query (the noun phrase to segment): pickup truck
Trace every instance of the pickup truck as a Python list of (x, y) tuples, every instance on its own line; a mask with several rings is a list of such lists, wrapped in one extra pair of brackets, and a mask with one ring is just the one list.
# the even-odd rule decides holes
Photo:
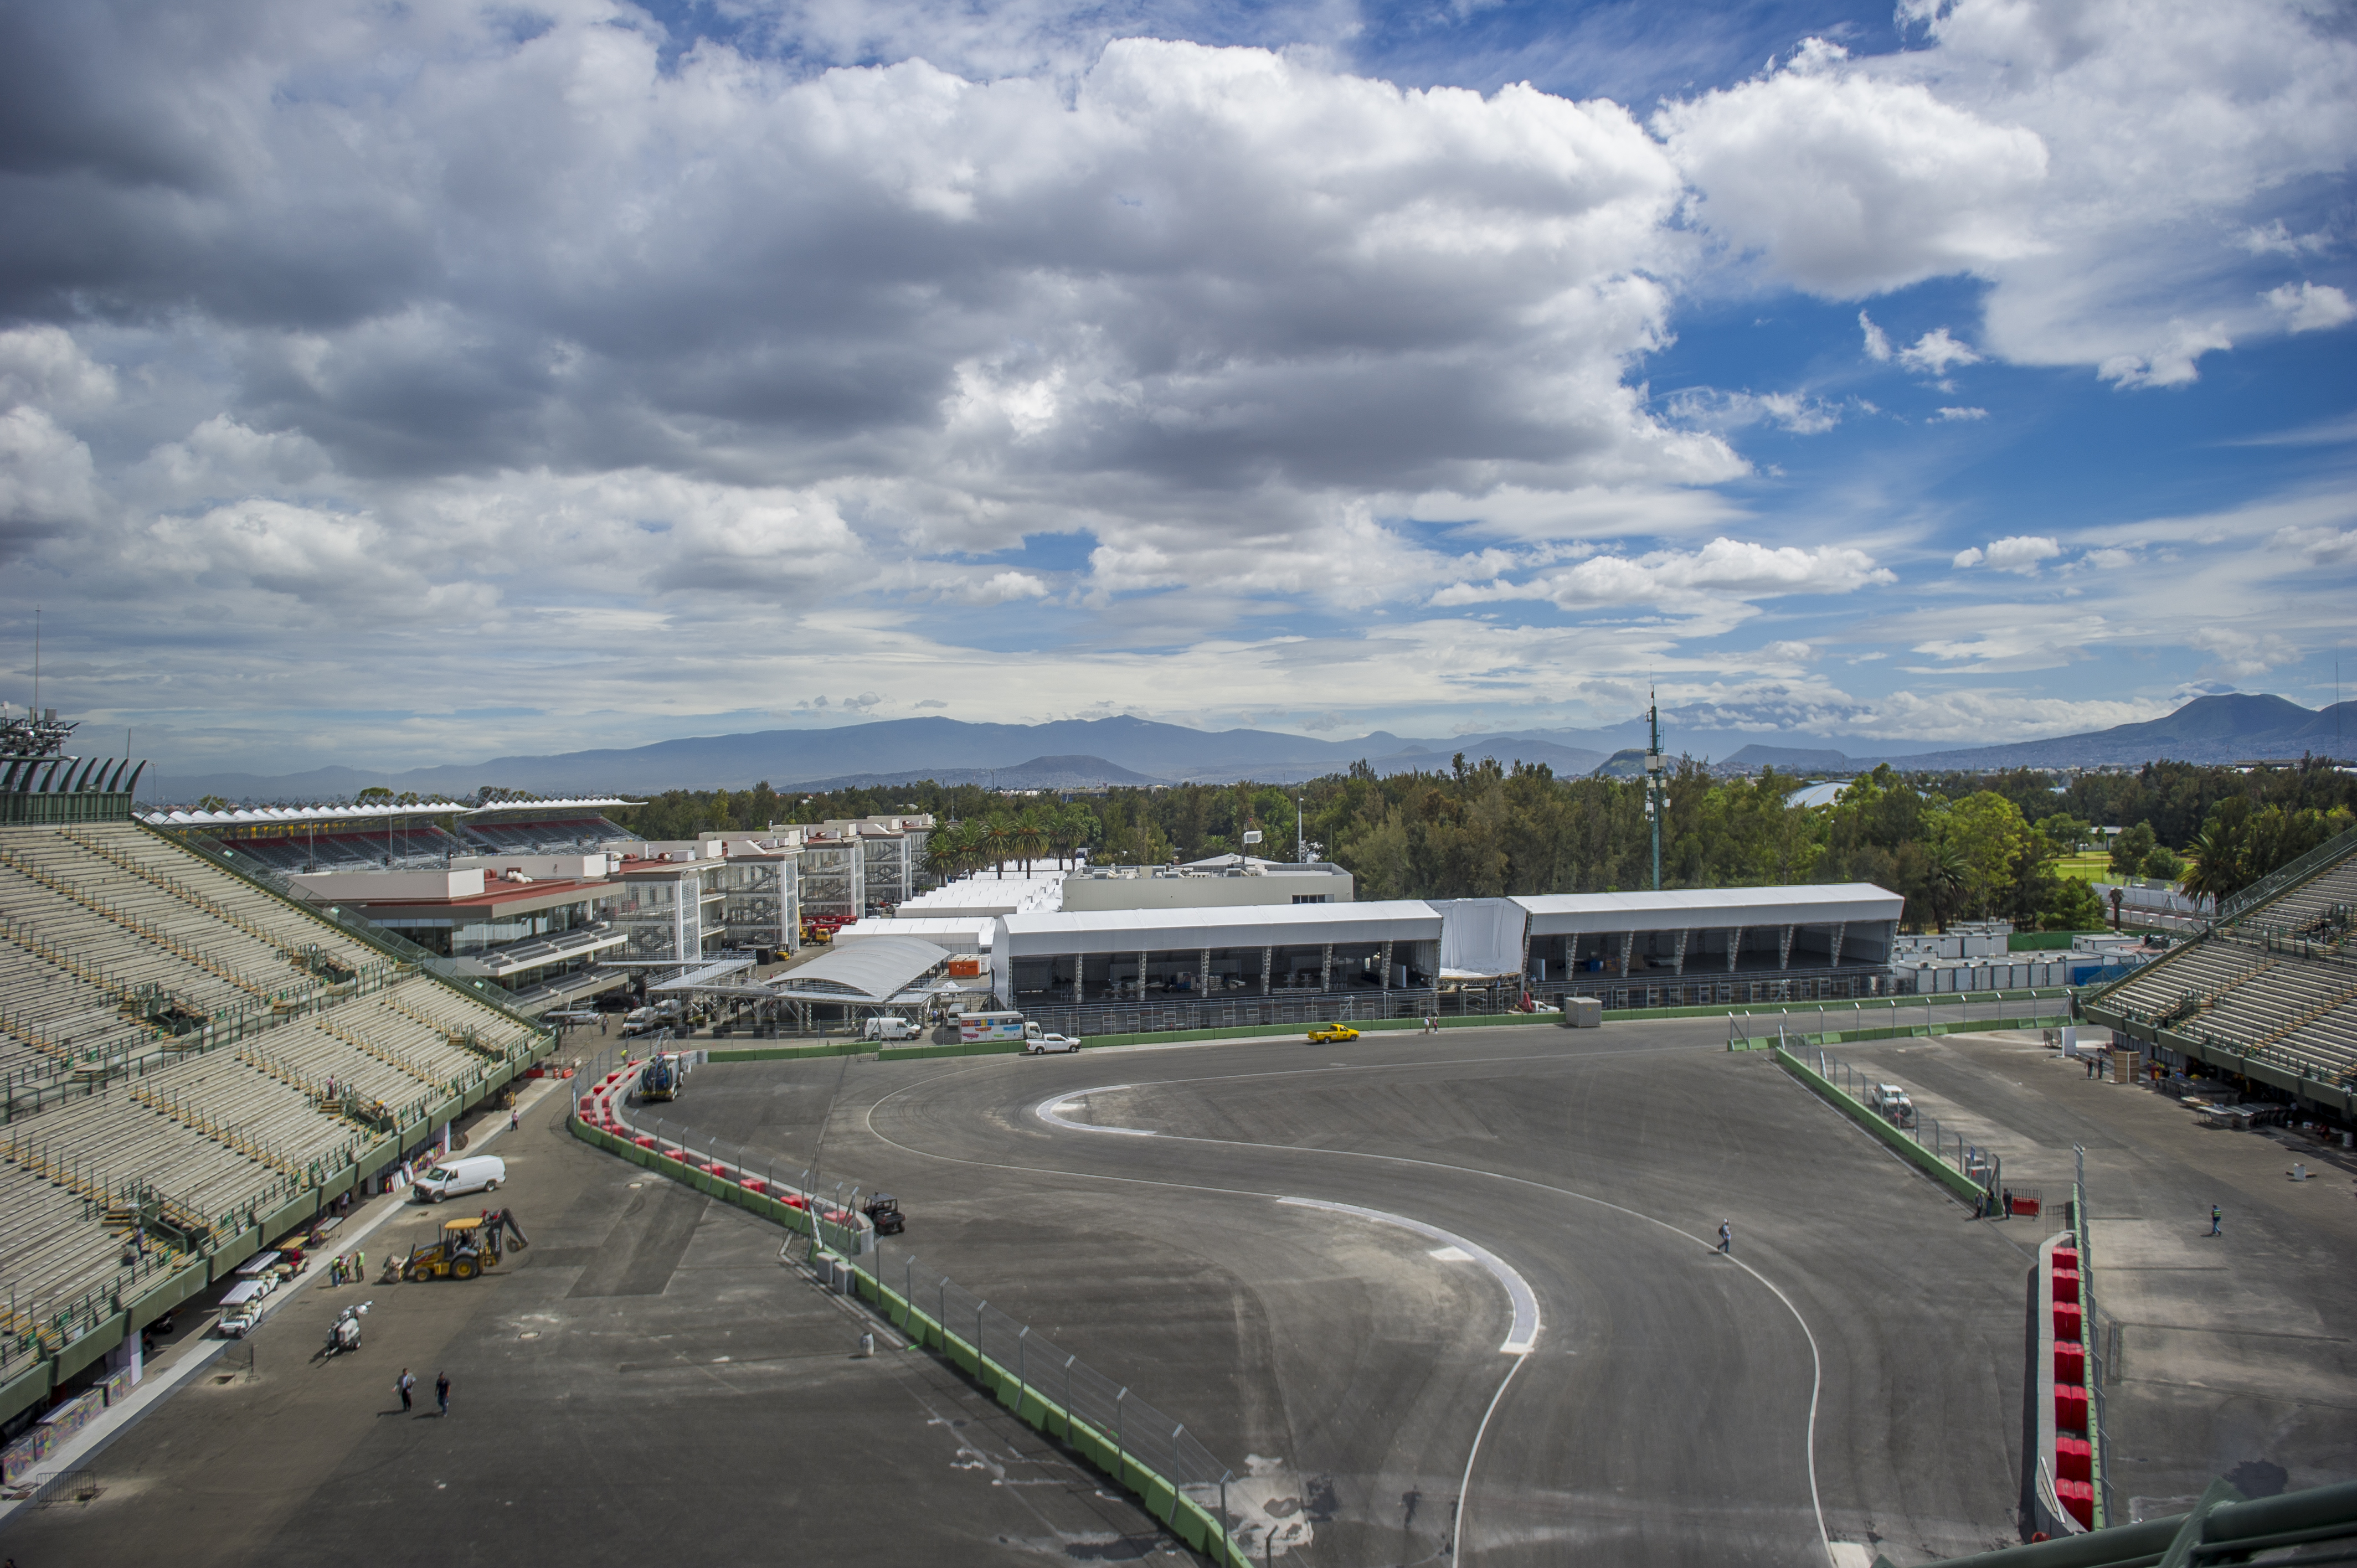
[(1029, 1024), (1025, 1028), (1025, 1053), (1034, 1055), (1071, 1052), (1077, 1052), (1081, 1046), (1078, 1039), (1062, 1034), (1042, 1031), (1037, 1024)]
[(1900, 1127), (1911, 1126), (1915, 1119), (1915, 1110), (1907, 1092), (1899, 1084), (1880, 1083), (1872, 1086), (1867, 1092), (1867, 1101), (1868, 1108), (1884, 1116)]

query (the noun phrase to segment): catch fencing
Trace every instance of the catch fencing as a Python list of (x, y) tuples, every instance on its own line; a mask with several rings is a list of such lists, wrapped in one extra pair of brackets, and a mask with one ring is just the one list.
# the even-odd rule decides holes
[(1872, 1097), (1875, 1085), (1883, 1080), (1822, 1049), (1801, 1051), (1821, 1077), (1869, 1113), (1884, 1121), (1980, 1191), (1989, 1193), (2002, 1190), (2001, 1156), (1943, 1127), (1938, 1118), (1916, 1112), (1898, 1121), (1878, 1108)]
[(1728, 1012), (1728, 1050), (1758, 1049), (1780, 1040), (1792, 1048), (1875, 1039), (1934, 1036), (1976, 1031), (2055, 1026), (2072, 1022), (2067, 987), (2031, 991), (1943, 993), (1937, 996), (1823, 1003), (1810, 1006)]
[(2100, 1530), (2120, 1519), (2114, 1489), (2105, 1403), (2105, 1386), (2118, 1378), (2120, 1326), (2109, 1322), (2108, 1335), (2099, 1328), (2099, 1310), (2092, 1249), (2092, 1230), (2086, 1202), (2084, 1146), (2075, 1146), (2072, 1225), (2078, 1251), (2089, 1401), (2089, 1431), (2094, 1487), (2094, 1529)]

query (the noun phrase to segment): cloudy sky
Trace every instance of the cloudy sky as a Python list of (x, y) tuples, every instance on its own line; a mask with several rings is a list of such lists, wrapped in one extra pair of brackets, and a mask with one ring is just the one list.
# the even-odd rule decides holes
[(1693, 721), (1794, 738), (1991, 742), (2150, 717), (2202, 691), (2273, 690), (2315, 707), (2357, 673), (2356, 20), (2347, 5), (2249, 0), (1977, 0), (1738, 5), (751, 0), (710, 3), (9, 0), (0, 3), (0, 608), (12, 703), (30, 697), (34, 607), (42, 610), (42, 699), (178, 770), (417, 763), (918, 714), (1016, 722), (1119, 714), (1340, 736), (1588, 725), (1630, 717), (1650, 683)]

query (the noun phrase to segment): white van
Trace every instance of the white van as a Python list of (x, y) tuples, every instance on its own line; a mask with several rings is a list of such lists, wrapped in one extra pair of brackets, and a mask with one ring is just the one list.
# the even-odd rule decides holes
[(415, 1179), (414, 1186), (418, 1202), (428, 1203), (471, 1192), (494, 1190), (505, 1178), (504, 1160), (497, 1156), (477, 1155), (441, 1160)]
[(921, 1032), (918, 1026), (907, 1019), (889, 1015), (878, 1015), (867, 1020), (863, 1030), (862, 1040), (872, 1042), (906, 1041), (919, 1038)]

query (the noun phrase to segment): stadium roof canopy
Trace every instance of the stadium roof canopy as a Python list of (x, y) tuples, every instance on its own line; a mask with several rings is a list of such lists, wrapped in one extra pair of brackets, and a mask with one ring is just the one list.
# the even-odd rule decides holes
[(1899, 920), (1905, 904), (1901, 896), (1871, 884), (1853, 884), (1690, 889), (1623, 893), (1521, 896), (1511, 899), (1528, 912), (1530, 935), (1803, 925)]
[(238, 807), (224, 811), (148, 811), (138, 813), (140, 820), (157, 827), (216, 827), (230, 828), (436, 815), (480, 816), (529, 810), (546, 812), (587, 811), (644, 804), (622, 798), (581, 798), (525, 802), (512, 801), (475, 808), (450, 801), (441, 803)]
[(920, 939), (905, 936), (877, 936), (833, 949), (777, 976), (767, 988), (780, 998), (877, 1004), (888, 1004), (952, 956), (947, 950)]
[(1002, 963), (1018, 957), (1339, 943), (1436, 940), (1441, 936), (1442, 916), (1433, 906), (1415, 899), (1310, 905), (1233, 906), (1154, 909), (1045, 912), (1000, 916), (993, 956)]

